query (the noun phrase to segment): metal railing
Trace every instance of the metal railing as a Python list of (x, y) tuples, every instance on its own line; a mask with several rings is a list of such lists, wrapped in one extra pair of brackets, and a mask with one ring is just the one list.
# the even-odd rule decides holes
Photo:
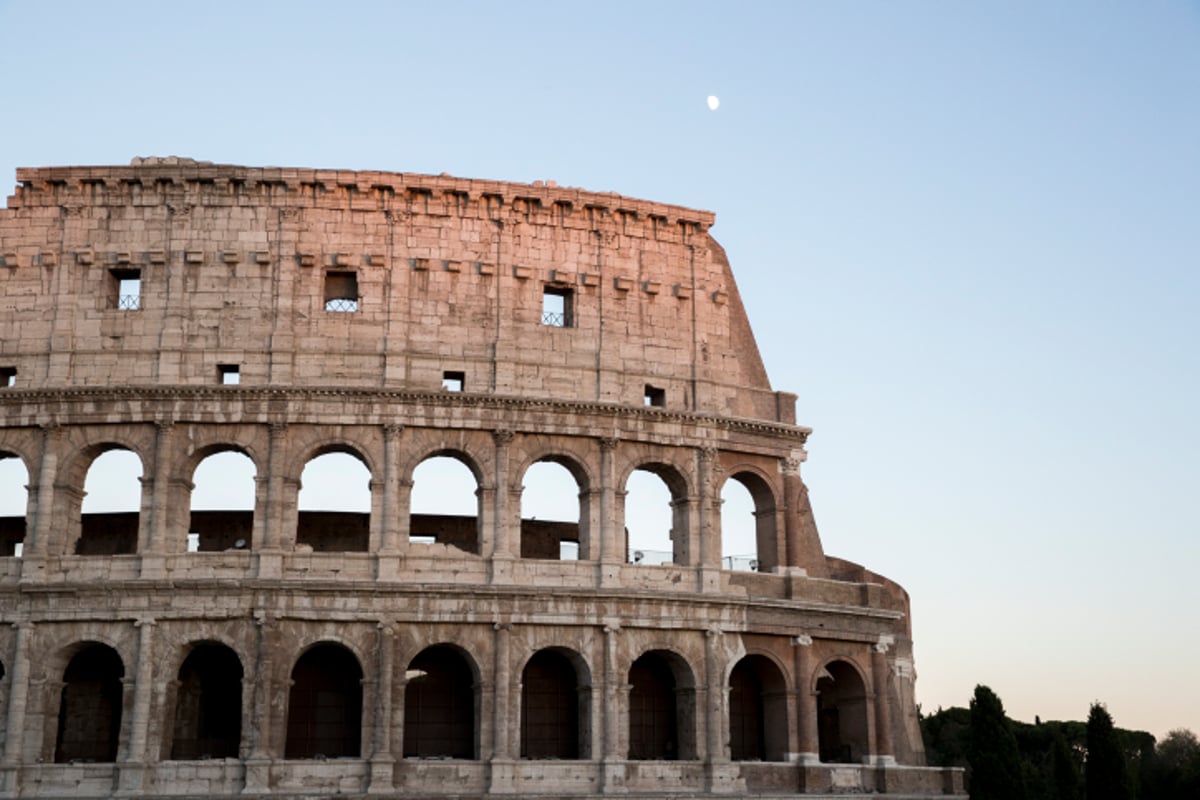
[(566, 327), (566, 314), (560, 312), (544, 311), (542, 317), (542, 324), (546, 326), (559, 327)]
[(359, 303), (357, 298), (334, 298), (326, 301), (325, 306), (325, 311), (330, 312), (357, 312)]
[(126, 294), (117, 296), (117, 310), (134, 311), (140, 310), (140, 294)]

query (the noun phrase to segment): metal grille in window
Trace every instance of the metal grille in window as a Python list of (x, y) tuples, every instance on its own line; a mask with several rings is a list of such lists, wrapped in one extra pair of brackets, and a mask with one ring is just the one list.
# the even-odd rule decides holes
[(356, 273), (352, 272), (339, 272), (326, 272), (325, 279), (325, 310), (331, 312), (358, 312), (359, 298)]
[(545, 287), (543, 297), (542, 325), (553, 327), (573, 327), (572, 310), (572, 302), (573, 296), (570, 289), (559, 287)]
[(565, 327), (565, 314), (560, 312), (548, 311), (544, 311), (543, 314), (542, 321), (543, 325), (558, 327)]
[(140, 294), (120, 294), (118, 297), (118, 304), (117, 306), (119, 310), (140, 310)]

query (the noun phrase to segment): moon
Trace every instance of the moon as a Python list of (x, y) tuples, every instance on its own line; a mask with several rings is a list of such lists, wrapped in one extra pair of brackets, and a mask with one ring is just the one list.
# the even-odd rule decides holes
[(710, 111), (716, 111), (720, 105), (720, 101), (718, 97), (714, 95), (707, 96), (707, 105)]

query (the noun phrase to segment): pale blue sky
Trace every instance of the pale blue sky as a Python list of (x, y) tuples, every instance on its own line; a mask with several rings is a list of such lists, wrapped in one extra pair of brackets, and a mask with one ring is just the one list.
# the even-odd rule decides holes
[(1084, 718), (1092, 700), (1105, 700), (1118, 725), (1163, 733), (1176, 726), (1200, 731), (1199, 525), (1197, 519), (1200, 390), (1200, 2), (1115, 2), (443, 3), (435, 10), (401, 4), (227, 3), (0, 3), (0, 182), (6, 195), (18, 165), (123, 164), (136, 155), (181, 155), (226, 163), (393, 170), (572, 185), (713, 210), (775, 388), (798, 393), (798, 420), (814, 428), (805, 472), (826, 549), (901, 581), (912, 595), (920, 701), (926, 709), (966, 703), (976, 682), (992, 685), (1016, 718)]

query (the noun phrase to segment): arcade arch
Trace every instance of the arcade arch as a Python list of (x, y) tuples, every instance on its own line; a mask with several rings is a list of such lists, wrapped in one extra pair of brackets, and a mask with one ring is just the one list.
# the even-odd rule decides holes
[(442, 644), (430, 647), (420, 652), (409, 664), (405, 675), (403, 754), (405, 758), (433, 758), (472, 759), (476, 757), (478, 737), (475, 670), (462, 652), (457, 647)]
[(104, 450), (90, 462), (83, 485), (80, 532), (74, 551), (78, 555), (116, 555), (136, 553), (138, 548), (143, 467), (140, 457), (131, 450), (118, 446), (111, 446)]
[(762, 655), (752, 654), (739, 660), (729, 675), (729, 717), (731, 758), (735, 761), (785, 761), (788, 747), (787, 696), (786, 680), (779, 667), (770, 659)]
[(21, 458), (13, 453), (0, 451), (0, 556), (21, 556), (27, 525), (29, 471)]
[(320, 452), (307, 462), (301, 474), (297, 503), (298, 511), (296, 542), (298, 548), (309, 547), (315, 552), (368, 552), (372, 503), (372, 485), (371, 474), (366, 462), (359, 453), (349, 448), (331, 448)]
[(124, 665), (118, 653), (106, 644), (85, 643), (71, 658), (63, 673), (54, 758), (55, 763), (86, 762), (115, 762), (117, 755), (122, 713)]
[(256, 480), (256, 467), (252, 459), (240, 450), (228, 449), (209, 454), (199, 463), (193, 473), (188, 534), (188, 550), (205, 552), (248, 548), (251, 544), (257, 491)]
[(520, 554), (522, 558), (561, 560), (577, 560), (587, 555), (582, 550), (584, 540), (581, 521), (585, 519), (579, 482), (566, 465), (555, 460), (543, 459), (532, 464), (525, 472), (521, 497), (521, 525)]
[(629, 693), (629, 760), (690, 760), (696, 757), (695, 734), (696, 711), (692, 671), (682, 657), (669, 651), (658, 650), (644, 653), (632, 665), (628, 673)]
[(851, 664), (843, 660), (837, 660), (827, 664), (817, 682), (819, 755), (821, 761), (835, 763), (859, 763), (869, 752), (868, 729), (868, 701), (865, 683), (858, 670)]
[(528, 759), (578, 759), (587, 757), (584, 751), (590, 698), (583, 682), (577, 654), (557, 649), (545, 649), (533, 654), (522, 671), (521, 688), (521, 757)]
[(243, 668), (240, 660), (234, 651), (225, 645), (213, 642), (202, 642), (195, 645), (180, 666), (176, 685), (170, 759), (177, 760), (238, 757), (241, 739), (242, 695)]
[(480, 524), (482, 499), (476, 474), (464, 456), (458, 453), (446, 451), (432, 455), (420, 462), (413, 472), (410, 505), (409, 536), (412, 544), (442, 544), (451, 546), (470, 554), (479, 554), (481, 538)]
[(291, 673), (291, 687), (288, 700), (285, 758), (297, 759), (361, 757), (363, 691), (362, 687), (363, 671), (355, 655), (344, 646), (329, 641), (312, 646), (299, 657)]

